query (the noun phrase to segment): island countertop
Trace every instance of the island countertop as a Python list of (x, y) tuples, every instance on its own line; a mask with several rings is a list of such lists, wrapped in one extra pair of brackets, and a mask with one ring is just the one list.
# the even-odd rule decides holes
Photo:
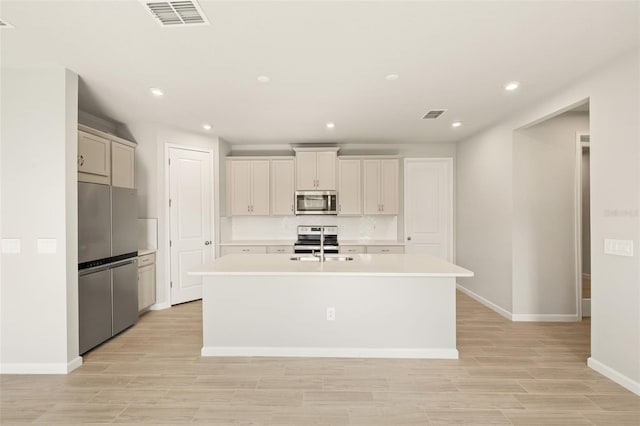
[[(230, 254), (204, 264), (189, 272), (190, 275), (210, 276), (221, 275), (239, 275), (254, 276), (258, 275), (285, 276), (305, 275), (340, 276), (397, 276), (450, 277), (473, 277), (473, 272), (438, 258), (424, 254), (361, 254), (349, 255), (354, 259), (350, 261), (333, 261), (319, 262), (290, 260), (295, 255), (289, 254)], [(326, 255), (329, 257), (338, 255)]]

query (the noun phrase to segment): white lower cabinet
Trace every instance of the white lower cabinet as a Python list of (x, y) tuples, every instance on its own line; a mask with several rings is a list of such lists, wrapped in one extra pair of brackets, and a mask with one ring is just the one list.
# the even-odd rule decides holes
[(290, 254), (294, 253), (294, 247), (292, 246), (283, 246), (277, 245), (279, 246), (268, 246), (267, 248), (267, 252), (271, 254)]
[(404, 254), (404, 246), (383, 246), (366, 246), (366, 253), (371, 254)]
[(349, 254), (362, 254), (366, 253), (366, 249), (365, 246), (339, 246), (339, 251), (340, 253)]
[(138, 257), (138, 311), (141, 312), (147, 309), (156, 302), (156, 287), (155, 254), (153, 253)]
[(221, 246), (221, 255), (223, 256), (229, 254), (267, 254), (267, 246)]

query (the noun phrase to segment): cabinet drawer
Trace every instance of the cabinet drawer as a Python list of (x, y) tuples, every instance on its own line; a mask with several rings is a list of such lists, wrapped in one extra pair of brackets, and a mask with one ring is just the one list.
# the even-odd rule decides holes
[(367, 246), (367, 253), (372, 254), (400, 254), (404, 253), (404, 246)]
[(366, 253), (365, 246), (340, 246), (339, 248), (339, 252), (341, 253), (354, 254), (362, 254)]
[(151, 253), (149, 254), (143, 255), (138, 257), (138, 267), (142, 267), (148, 265), (154, 264), (155, 262), (155, 253)]
[(224, 246), (220, 249), (223, 256), (229, 254), (267, 254), (267, 246)]
[(294, 253), (294, 249), (293, 246), (268, 246), (267, 251), (268, 253), (273, 254), (275, 253), (286, 254)]

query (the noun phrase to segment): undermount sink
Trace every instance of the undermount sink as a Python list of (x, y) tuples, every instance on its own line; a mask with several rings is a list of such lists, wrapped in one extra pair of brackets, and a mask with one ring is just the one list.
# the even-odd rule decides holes
[[(297, 256), (295, 257), (291, 257), (290, 260), (299, 261), (308, 261), (319, 262), (321, 258), (314, 256)], [(346, 256), (325, 256), (325, 261), (351, 261), (355, 258), (352, 257)]]

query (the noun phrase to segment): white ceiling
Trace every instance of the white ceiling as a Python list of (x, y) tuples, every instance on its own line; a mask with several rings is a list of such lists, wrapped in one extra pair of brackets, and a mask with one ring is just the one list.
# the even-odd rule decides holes
[[(558, 90), (624, 52), (639, 48), (640, 2), (520, 2), (397, 2), (269, 2), (199, 2), (212, 25), (162, 29), (137, 1), (1, 1), (0, 17), (16, 27), (0, 31), (2, 67), (64, 66), (81, 76), (80, 106), (87, 111), (122, 122), (152, 122), (203, 133), (202, 123), (211, 123), (211, 132), (235, 143), (286, 143), (309, 142), (411, 143), (452, 142), (470, 134)], [(420, 120), (427, 110), (444, 107), (449, 111), (436, 121)], [(504, 92), (503, 85), (513, 79), (523, 84), (515, 93)], [(166, 96), (157, 100), (149, 94), (149, 87), (163, 88)], [(384, 77), (392, 72), (401, 75), (397, 81), (387, 81)], [(257, 83), (258, 75), (270, 76), (270, 84)], [(456, 119), (465, 123), (455, 130), (449, 126)], [(325, 122), (335, 122), (335, 129), (327, 130)]]

